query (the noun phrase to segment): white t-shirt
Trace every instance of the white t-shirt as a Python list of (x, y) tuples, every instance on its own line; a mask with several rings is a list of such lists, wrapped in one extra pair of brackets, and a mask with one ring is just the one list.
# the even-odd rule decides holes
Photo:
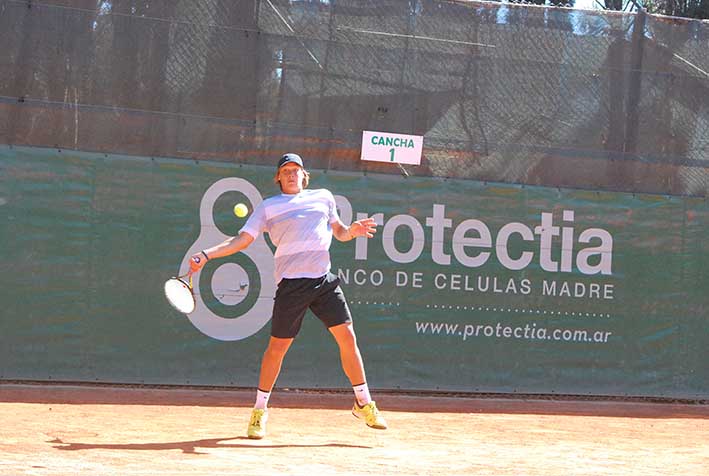
[(310, 190), (306, 189), (297, 194), (282, 194), (268, 198), (256, 207), (240, 232), (244, 232), (256, 238), (263, 232), (267, 232), (271, 240), (277, 248), (275, 254), (275, 278), (277, 283), (284, 278), (315, 278), (325, 275), (331, 268), (329, 249), (333, 237), (331, 224), (339, 220), (334, 197), (331, 192), (325, 189)]

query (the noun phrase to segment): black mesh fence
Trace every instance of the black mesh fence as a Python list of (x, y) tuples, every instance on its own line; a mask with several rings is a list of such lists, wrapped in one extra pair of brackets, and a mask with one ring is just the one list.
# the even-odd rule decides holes
[(406, 167), (408, 174), (591, 189), (706, 196), (709, 182), (709, 22), (633, 14), (487, 2), (427, 0), (194, 0), (34, 1), (0, 0), (0, 143), (113, 153), (272, 164), (285, 151), (298, 151), (313, 168), (401, 174), (393, 165), (359, 161), (362, 130), (386, 131), (425, 136), (422, 166)]

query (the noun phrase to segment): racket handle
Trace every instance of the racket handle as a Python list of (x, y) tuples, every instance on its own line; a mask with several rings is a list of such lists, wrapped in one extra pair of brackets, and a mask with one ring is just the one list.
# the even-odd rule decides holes
[[(193, 265), (197, 265), (198, 268), (201, 268), (205, 265), (201, 264), (203, 260), (200, 256), (195, 255), (190, 258), (191, 262), (190, 264), (190, 268), (186, 274), (184, 275), (186, 276), (196, 271), (197, 270), (193, 269)], [(205, 264), (207, 260), (206, 259)]]

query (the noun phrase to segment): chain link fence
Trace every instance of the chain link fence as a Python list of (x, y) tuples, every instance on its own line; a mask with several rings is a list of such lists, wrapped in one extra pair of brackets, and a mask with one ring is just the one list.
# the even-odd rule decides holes
[(422, 165), (406, 167), (407, 174), (537, 185), (615, 191), (706, 196), (709, 182), (709, 22), (635, 14), (489, 2), (429, 0), (194, 0), (34, 1), (0, 0), (0, 143), (100, 152), (272, 165), (283, 151), (300, 152), (311, 168), (399, 174), (402, 170), (390, 164), (359, 161), (362, 130), (386, 131), (425, 136)]

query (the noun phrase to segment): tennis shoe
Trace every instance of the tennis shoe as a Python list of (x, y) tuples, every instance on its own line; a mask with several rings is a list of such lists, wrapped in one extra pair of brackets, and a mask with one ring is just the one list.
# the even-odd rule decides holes
[(387, 423), (379, 411), (374, 400), (364, 406), (360, 406), (356, 400), (351, 413), (357, 418), (364, 419), (367, 426), (376, 429), (387, 429)]
[(247, 435), (249, 439), (261, 439), (265, 436), (266, 432), (266, 423), (268, 419), (268, 413), (266, 409), (253, 409), (251, 416), (250, 422), (248, 428)]

